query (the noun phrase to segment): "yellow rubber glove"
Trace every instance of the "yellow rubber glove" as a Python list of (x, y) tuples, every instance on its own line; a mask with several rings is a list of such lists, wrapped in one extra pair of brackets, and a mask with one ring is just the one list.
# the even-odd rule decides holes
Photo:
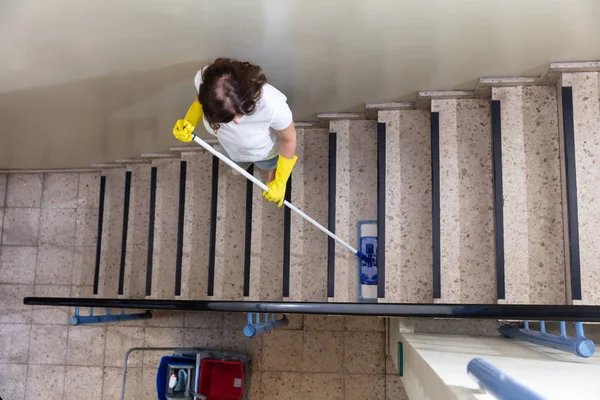
[(283, 203), (285, 195), (287, 182), (292, 172), (292, 170), (298, 158), (295, 154), (293, 159), (287, 159), (280, 155), (278, 160), (275, 179), (267, 184), (269, 191), (263, 191), (263, 196), (269, 201), (278, 203), (278, 207), (281, 207)]
[(195, 128), (201, 119), (203, 114), (202, 107), (199, 102), (195, 101), (190, 107), (184, 119), (181, 119), (177, 121), (173, 129), (173, 133), (176, 138), (184, 142), (189, 142), (193, 140)]

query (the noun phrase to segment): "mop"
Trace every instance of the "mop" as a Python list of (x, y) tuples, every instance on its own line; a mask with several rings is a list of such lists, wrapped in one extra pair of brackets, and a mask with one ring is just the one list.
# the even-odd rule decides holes
[[(193, 141), (194, 141), (206, 150), (227, 164), (264, 191), (268, 192), (269, 190), (265, 184), (242, 168), (234, 162), (216, 150), (210, 145), (193, 133)], [(366, 256), (361, 252), (353, 247), (345, 241), (324, 227), (312, 218), (288, 201), (284, 200), (283, 204), (330, 237), (356, 255), (360, 259), (370, 263), (370, 258)]]

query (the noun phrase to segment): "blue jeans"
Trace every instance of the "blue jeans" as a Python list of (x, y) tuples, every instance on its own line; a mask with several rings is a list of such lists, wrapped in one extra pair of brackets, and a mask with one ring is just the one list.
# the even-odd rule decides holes
[(214, 147), (224, 155), (228, 158), (233, 161), (239, 166), (244, 169), (247, 169), (252, 163), (257, 167), (262, 170), (274, 170), (277, 168), (277, 164), (279, 156), (276, 156), (273, 158), (265, 160), (253, 162), (238, 162), (232, 159), (222, 146), (218, 145)]

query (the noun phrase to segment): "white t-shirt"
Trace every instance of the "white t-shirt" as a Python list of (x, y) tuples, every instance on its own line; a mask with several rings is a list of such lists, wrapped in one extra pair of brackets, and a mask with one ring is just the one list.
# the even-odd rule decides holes
[[(256, 105), (254, 112), (250, 115), (242, 116), (239, 124), (232, 122), (221, 124), (216, 134), (207, 121), (203, 116), (204, 126), (209, 133), (216, 136), (220, 144), (232, 159), (239, 162), (256, 162), (271, 159), (279, 155), (279, 136), (277, 132), (286, 128), (293, 122), (293, 117), (285, 95), (269, 84), (265, 84), (262, 89), (262, 95)], [(202, 80), (202, 70), (198, 70), (194, 80), (198, 93)]]

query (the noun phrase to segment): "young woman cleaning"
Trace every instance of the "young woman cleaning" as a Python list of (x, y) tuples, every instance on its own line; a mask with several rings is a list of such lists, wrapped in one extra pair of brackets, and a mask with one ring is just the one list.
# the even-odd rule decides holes
[(222, 153), (245, 169), (253, 163), (259, 168), (267, 171), (267, 186), (270, 191), (262, 193), (264, 197), (281, 206), (284, 199), (287, 182), (297, 159), (296, 152), (296, 132), (291, 111), (286, 101), (286, 96), (268, 83), (259, 66), (226, 58), (218, 58), (214, 63), (197, 72), (194, 80), (198, 94), (183, 120), (178, 120), (173, 130), (175, 137), (183, 141), (191, 141), (196, 127), (201, 119), (207, 131), (218, 138)]

